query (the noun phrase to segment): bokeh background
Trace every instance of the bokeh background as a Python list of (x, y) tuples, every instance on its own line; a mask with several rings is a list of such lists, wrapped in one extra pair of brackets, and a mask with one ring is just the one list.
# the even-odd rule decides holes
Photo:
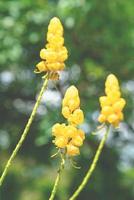
[(62, 73), (58, 82), (49, 82), (48, 90), (44, 93), (42, 101), (31, 129), (9, 172), (1, 189), (0, 194), (0, 200), (47, 200), (51, 191), (57, 171), (60, 159), (50, 157), (56, 150), (52, 143), (51, 128), (54, 123), (59, 122), (64, 122), (61, 112), (61, 100), (67, 87), (73, 84), (79, 88), (81, 99), (81, 106), (85, 113), (85, 121), (82, 127), (86, 133), (86, 140), (81, 150), (81, 155), (75, 158), (81, 169), (77, 170), (67, 163), (55, 200), (67, 200), (81, 180), (87, 170), (102, 135), (93, 136), (91, 132), (98, 126), (97, 119), (99, 112), (99, 106), (98, 97), (104, 93), (104, 84), (106, 76), (110, 73), (114, 73), (119, 78), (122, 90), (123, 96), (127, 101), (127, 105), (125, 109), (125, 121), (121, 123), (120, 128), (111, 133), (97, 167), (92, 177), (90, 182), (79, 196), (77, 200), (87, 200), (91, 199), (98, 200), (134, 200), (134, 22), (134, 17), (133, 13), (134, 1), (118, 0), (54, 0), (47, 1), (39, 0), (35, 1), (31, 0), (1, 0), (0, 3), (0, 172), (4, 168), (5, 164), (17, 142), (18, 141), (33, 107), (42, 83), (42, 76), (33, 73), (34, 68), (40, 59), (39, 52), (46, 42), (46, 37), (47, 27), (50, 19), (55, 16), (59, 17), (64, 26), (65, 34), (65, 44), (69, 52), (69, 57), (66, 63), (66, 70)]

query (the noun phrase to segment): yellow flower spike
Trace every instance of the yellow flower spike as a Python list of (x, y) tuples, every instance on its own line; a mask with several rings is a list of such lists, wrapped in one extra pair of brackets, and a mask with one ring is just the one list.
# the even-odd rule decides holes
[(115, 75), (111, 74), (107, 77), (105, 84), (105, 90), (106, 96), (103, 96), (99, 98), (100, 104), (102, 109), (100, 114), (98, 118), (98, 121), (101, 123), (107, 122), (111, 124), (116, 127), (119, 125), (120, 121), (122, 121), (124, 117), (122, 112), (124, 107), (126, 103), (126, 101), (122, 98), (120, 98), (121, 94), (119, 85), (118, 80)]
[[(62, 159), (61, 163), (55, 183), (49, 199), (49, 200), (53, 200), (54, 199), (58, 184), (60, 179), (61, 173), (64, 167), (65, 159), (68, 155), (70, 157), (79, 155), (80, 153), (79, 147), (83, 145), (83, 142), (85, 138), (85, 134), (82, 130), (77, 128), (77, 125), (81, 124), (84, 120), (84, 116), (83, 112), (80, 108), (80, 100), (78, 90), (75, 86), (72, 86), (67, 89), (64, 97), (62, 103), (62, 115), (67, 119), (68, 123), (67, 125), (58, 123), (53, 126), (52, 129), (52, 135), (55, 136), (53, 142), (57, 147), (59, 150)], [(59, 54), (61, 60), (64, 60), (66, 52), (65, 49), (61, 49), (63, 50), (61, 54)], [(50, 26), (49, 29), (52, 33), (54, 31), (53, 30)], [(51, 45), (47, 45), (47, 48), (51, 48)], [(53, 41), (53, 45), (55, 45), (55, 41)], [(62, 31), (58, 33), (60, 35)], [(50, 41), (51, 38), (47, 39)], [(45, 54), (42, 56), (46, 56)], [(52, 34), (51, 37), (53, 37)], [(55, 48), (57, 48), (56, 45)], [(51, 64), (50, 62), (49, 65)]]
[[(83, 123), (84, 119), (84, 114), (82, 110), (80, 108), (80, 99), (78, 89), (74, 86), (70, 86), (66, 91), (62, 103), (62, 115), (67, 119), (68, 123), (68, 125), (56, 123), (52, 128), (52, 135), (55, 136), (55, 140), (54, 141), (55, 145), (59, 148), (64, 148), (67, 154), (70, 156), (78, 155), (79, 153), (78, 149), (75, 147), (79, 147), (82, 145), (85, 138), (85, 134), (82, 130), (77, 128), (77, 125)], [(78, 152), (77, 153), (73, 153), (74, 150)], [(68, 145), (72, 145), (70, 146), (68, 148)], [(69, 151), (69, 155), (68, 153)]]
[[(59, 19), (55, 17), (51, 19), (48, 27), (47, 40), (46, 48), (41, 49), (40, 54), (40, 56), (43, 61), (39, 62), (36, 66), (36, 68), (35, 73), (48, 72), (55, 72), (63, 70), (65, 67), (64, 61), (68, 58), (68, 52), (66, 48), (67, 47), (64, 47), (63, 29), (62, 25)], [(51, 79), (51, 76), (49, 76), (49, 79)]]

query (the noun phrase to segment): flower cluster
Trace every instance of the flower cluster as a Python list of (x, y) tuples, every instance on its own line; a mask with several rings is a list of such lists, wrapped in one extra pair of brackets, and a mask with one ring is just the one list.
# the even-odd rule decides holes
[(67, 119), (69, 123), (75, 126), (76, 125), (77, 125), (81, 124), (84, 120), (84, 116), (83, 111), (79, 108), (80, 106), (80, 100), (77, 88), (75, 86), (71, 86), (71, 88), (70, 86), (66, 92), (65, 96), (62, 103), (62, 112), (63, 116)]
[(36, 72), (55, 72), (63, 70), (65, 66), (64, 62), (67, 58), (68, 56), (68, 52), (66, 48), (67, 47), (64, 47), (63, 29), (62, 25), (60, 21), (57, 17), (55, 17), (51, 19), (48, 27), (47, 40), (46, 48), (41, 49), (40, 54), (42, 61), (39, 62), (36, 66)]
[(98, 121), (101, 123), (107, 122), (111, 124), (115, 127), (117, 127), (119, 125), (120, 121), (122, 121), (124, 117), (122, 111), (126, 103), (126, 101), (122, 98), (120, 98), (121, 94), (119, 84), (117, 79), (115, 75), (111, 74), (107, 77), (105, 84), (105, 90), (106, 96), (104, 96), (100, 97), (101, 113), (99, 116)]
[(52, 128), (52, 133), (55, 138), (54, 142), (57, 147), (60, 148), (64, 148), (69, 156), (74, 156), (79, 154), (79, 147), (82, 146), (83, 142), (84, 138), (85, 140), (85, 135), (83, 131), (83, 130), (77, 128), (77, 125), (81, 124), (84, 120), (84, 116), (83, 111), (79, 108), (80, 104), (80, 100), (77, 88), (74, 86), (72, 86), (68, 88), (65, 94), (65, 96), (62, 103), (62, 113), (65, 118), (68, 119), (68, 124), (69, 125), (56, 123)]

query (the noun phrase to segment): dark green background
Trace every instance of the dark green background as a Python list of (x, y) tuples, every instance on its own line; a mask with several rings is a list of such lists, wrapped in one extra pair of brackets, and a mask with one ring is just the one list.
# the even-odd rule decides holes
[(46, 1), (40, 0), (36, 1), (30, 0), (1, 0), (0, 3), (0, 170), (2, 171), (8, 158), (16, 144), (21, 134), (29, 116), (42, 83), (41, 75), (37, 75), (33, 73), (34, 67), (39, 60), (39, 52), (46, 42), (46, 37), (47, 27), (50, 19), (55, 16), (59, 17), (64, 26), (65, 34), (65, 44), (69, 52), (69, 57), (66, 63), (66, 70), (61, 75), (61, 79), (58, 83), (49, 83), (49, 89), (44, 95), (44, 100), (41, 105), (28, 136), (12, 165), (1, 190), (1, 200), (47, 200), (53, 185), (59, 163), (59, 158), (51, 159), (50, 157), (56, 150), (52, 143), (51, 128), (54, 123), (65, 121), (61, 115), (61, 103), (58, 99), (63, 96), (65, 90), (69, 85), (74, 84), (79, 88), (81, 99), (81, 106), (85, 114), (85, 124), (83, 125), (86, 132), (86, 140), (81, 150), (81, 155), (74, 159), (82, 169), (78, 170), (72, 168), (68, 162), (66, 168), (61, 180), (59, 189), (56, 196), (56, 200), (67, 200), (69, 196), (80, 182), (90, 163), (99, 142), (98, 137), (90, 134), (98, 125), (97, 118), (99, 111), (99, 106), (98, 97), (104, 94), (104, 84), (106, 76), (110, 73), (114, 73), (119, 79), (122, 90), (123, 97), (128, 101), (125, 110), (125, 119), (118, 130), (111, 133), (95, 172), (92, 177), (90, 182), (86, 187), (78, 198), (78, 200), (134, 200), (134, 50), (134, 19), (133, 10), (134, 4), (133, 0), (72, 0)]

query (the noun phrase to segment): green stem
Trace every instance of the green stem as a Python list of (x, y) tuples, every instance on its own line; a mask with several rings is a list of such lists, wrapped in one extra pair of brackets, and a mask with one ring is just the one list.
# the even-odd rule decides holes
[(88, 171), (81, 183), (77, 189), (74, 193), (69, 199), (70, 200), (75, 200), (77, 196), (78, 196), (85, 186), (90, 179), (91, 176), (93, 172), (94, 171), (98, 161), (103, 148), (109, 132), (110, 128), (110, 126), (109, 126), (106, 131), (106, 132), (103, 137), (100, 143), (95, 155), (91, 165), (90, 166)]
[(58, 185), (60, 180), (61, 174), (64, 168), (65, 162), (65, 160), (62, 154), (61, 155), (61, 161), (60, 168), (59, 168), (57, 176), (55, 181), (54, 186), (51, 193), (49, 200), (53, 200), (55, 196), (56, 192), (58, 188)]
[(16, 155), (23, 143), (27, 135), (33, 121), (39, 105), (43, 94), (46, 88), (47, 88), (48, 82), (48, 73), (45, 78), (44, 82), (41, 89), (36, 102), (32, 112), (25, 127), (20, 139), (12, 153), (8, 161), (7, 160), (7, 164), (6, 164), (2, 174), (0, 178), (0, 186), (1, 186), (5, 178), (9, 168), (12, 162)]

